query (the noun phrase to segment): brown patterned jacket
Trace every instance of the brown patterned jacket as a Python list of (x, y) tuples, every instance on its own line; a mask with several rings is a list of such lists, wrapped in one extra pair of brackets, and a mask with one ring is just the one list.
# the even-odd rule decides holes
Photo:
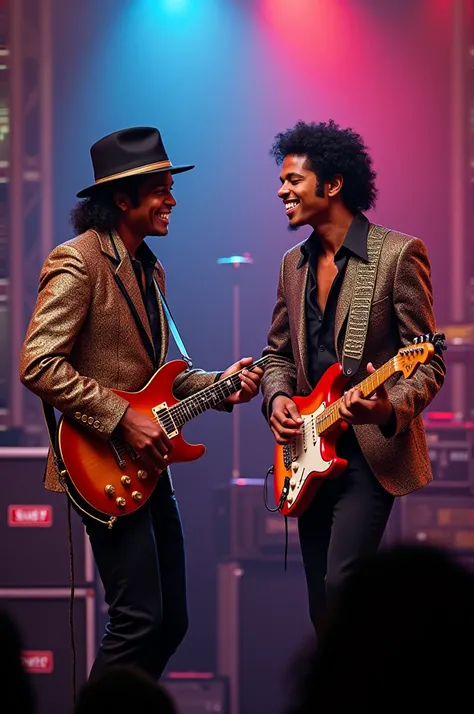
[[(385, 240), (380, 258), (363, 357), (360, 366), (351, 383), (356, 386), (366, 375), (366, 365), (370, 360), (376, 368), (395, 355), (399, 348), (412, 342), (415, 336), (436, 331), (433, 304), (430, 264), (424, 243), (420, 240), (391, 230)], [(386, 384), (396, 417), (396, 426), (392, 436), (387, 437), (377, 425), (357, 425), (354, 429), (362, 451), (373, 473), (387, 491), (398, 496), (408, 493), (425, 485), (433, 479), (421, 413), (433, 399), (444, 382), (445, 364), (441, 357), (436, 356), (429, 365), (421, 365), (412, 378), (406, 379), (394, 377)], [(273, 355), (274, 359), (267, 365), (262, 380), (263, 410), (266, 417), (273, 395), (281, 391), (291, 395), (307, 395), (312, 391), (307, 377), (308, 359), (305, 300), (308, 262), (298, 267), (301, 256), (301, 243), (284, 254), (281, 266), (276, 303), (264, 355)], [(353, 255), (349, 259), (337, 303), (335, 323), (335, 338), (337, 357), (341, 360), (346, 325), (355, 279), (358, 258)]]
[[(108, 439), (118, 424), (128, 406), (128, 402), (110, 390), (135, 391), (141, 389), (155, 371), (165, 360), (169, 342), (168, 326), (160, 300), (161, 342), (159, 355), (155, 355), (149, 322), (137, 279), (128, 253), (118, 234), (113, 234), (119, 257), (117, 258), (110, 235), (91, 230), (55, 248), (46, 259), (41, 272), (37, 302), (31, 318), (20, 356), (20, 379), (25, 386), (70, 418), (79, 420), (103, 439)], [(192, 369), (178, 376), (174, 384), (175, 396), (180, 399), (214, 382), (218, 373)], [(45, 476), (45, 485), (48, 490), (62, 491), (50, 451)], [(121, 279), (149, 341), (142, 339), (128, 303), (117, 284), (115, 275)], [(165, 293), (165, 275), (162, 265), (157, 261), (155, 268), (156, 282)]]

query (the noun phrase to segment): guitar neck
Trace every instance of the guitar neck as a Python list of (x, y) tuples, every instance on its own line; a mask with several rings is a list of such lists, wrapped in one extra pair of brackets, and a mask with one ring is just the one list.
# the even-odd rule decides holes
[[(241, 389), (240, 375), (243, 370), (241, 370), (222, 380), (222, 379), (173, 405), (170, 409), (170, 414), (176, 427), (180, 427), (197, 416), (212, 408), (217, 406), (227, 398)], [(263, 367), (271, 357), (267, 356), (256, 361), (249, 366), (243, 369), (251, 371), (256, 367)]]
[[(391, 359), (357, 385), (357, 388), (361, 390), (363, 396), (368, 397), (380, 386), (386, 382), (392, 375), (399, 371), (396, 367), (394, 358)], [(342, 397), (328, 407), (317, 417), (316, 422), (318, 429), (320, 435), (342, 420), (339, 412), (339, 408), (343, 399)]]

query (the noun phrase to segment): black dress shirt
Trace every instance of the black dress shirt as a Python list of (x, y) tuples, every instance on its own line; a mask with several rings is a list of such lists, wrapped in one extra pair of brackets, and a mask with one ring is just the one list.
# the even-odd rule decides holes
[(368, 261), (367, 248), (367, 240), (369, 228), (369, 221), (363, 214), (356, 214), (349, 229), (343, 244), (335, 256), (335, 264), (338, 272), (331, 286), (325, 309), (323, 313), (317, 301), (316, 294), (316, 270), (318, 257), (321, 252), (321, 243), (317, 233), (313, 232), (301, 248), (302, 256), (297, 268), (299, 268), (309, 261), (308, 279), (306, 289), (306, 300), (308, 359), (308, 378), (313, 389), (326, 370), (337, 361), (335, 338), (335, 319), (337, 302), (348, 260), (352, 253), (365, 261)]
[[(155, 352), (159, 356), (161, 344), (161, 333), (160, 316), (158, 308), (157, 297), (154, 282), (154, 270), (156, 262), (156, 257), (147, 245), (143, 242), (136, 251), (135, 258), (131, 258), (132, 265), (137, 278), (147, 314), (152, 335)], [(143, 282), (143, 273), (145, 277), (145, 286)]]

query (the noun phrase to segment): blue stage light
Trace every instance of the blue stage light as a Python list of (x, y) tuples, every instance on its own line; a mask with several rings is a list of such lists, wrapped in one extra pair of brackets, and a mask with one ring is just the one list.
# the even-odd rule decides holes
[(163, 0), (163, 10), (170, 12), (183, 12), (189, 9), (190, 0)]

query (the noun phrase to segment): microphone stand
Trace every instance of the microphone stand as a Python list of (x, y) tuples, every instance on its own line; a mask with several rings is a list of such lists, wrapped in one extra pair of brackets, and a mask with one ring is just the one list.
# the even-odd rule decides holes
[[(217, 263), (223, 265), (230, 265), (233, 269), (234, 280), (233, 291), (233, 361), (235, 362), (239, 360), (241, 356), (240, 347), (240, 285), (239, 280), (241, 267), (245, 265), (253, 264), (253, 260), (248, 252), (241, 255), (218, 258)], [(239, 418), (240, 410), (234, 408), (232, 415), (233, 419), (233, 448), (232, 471), (232, 479), (236, 479), (240, 478), (240, 427)]]

